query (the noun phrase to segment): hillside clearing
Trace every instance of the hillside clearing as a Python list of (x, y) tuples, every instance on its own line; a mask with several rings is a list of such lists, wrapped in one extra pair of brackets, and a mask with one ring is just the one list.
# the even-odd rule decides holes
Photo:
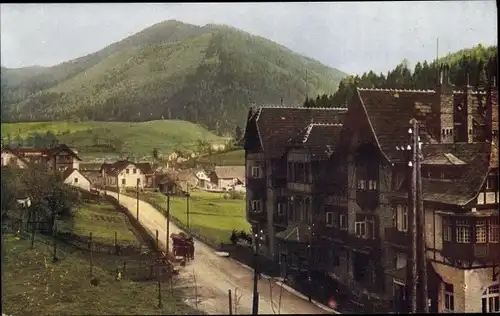
[(95, 121), (83, 122), (36, 122), (2, 123), (1, 131), (4, 142), (15, 141), (17, 137), (25, 138), (36, 133), (44, 135), (49, 131), (55, 134), (60, 143), (64, 143), (76, 149), (83, 154), (92, 156), (115, 155), (122, 153), (137, 156), (151, 156), (153, 148), (157, 148), (161, 154), (168, 154), (175, 150), (196, 150), (198, 139), (212, 143), (225, 143), (227, 138), (217, 136), (199, 125), (181, 120), (158, 120), (143, 122), (99, 122)]

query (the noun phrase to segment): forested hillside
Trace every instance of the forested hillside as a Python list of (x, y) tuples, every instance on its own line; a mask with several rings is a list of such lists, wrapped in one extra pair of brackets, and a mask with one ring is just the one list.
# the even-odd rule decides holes
[(345, 106), (348, 101), (357, 87), (372, 88), (413, 89), (434, 89), (438, 79), (439, 66), (444, 63), (450, 65), (450, 81), (457, 87), (462, 87), (466, 82), (468, 76), (469, 84), (476, 88), (484, 87), (486, 83), (486, 66), (490, 58), (497, 58), (497, 46), (486, 47), (479, 45), (469, 49), (464, 49), (448, 55), (430, 63), (426, 61), (416, 63), (413, 69), (411, 69), (406, 59), (385, 75), (381, 73), (378, 75), (371, 71), (363, 73), (361, 76), (349, 76), (341, 80), (338, 89), (333, 95), (321, 94), (314, 99), (309, 99), (305, 101), (304, 106), (311, 107), (333, 107)]
[[(307, 94), (314, 95), (332, 91), (346, 74), (306, 57), (297, 54), (282, 46), (263, 38), (230, 27), (218, 25), (195, 26), (175, 21), (166, 21), (149, 28), (93, 54), (52, 67), (36, 67), (17, 69), (2, 69), (2, 122), (63, 120), (82, 121), (146, 121), (158, 119), (180, 119), (198, 123), (221, 134), (234, 131), (235, 126), (244, 124), (248, 107), (252, 104), (279, 104), (282, 99), (285, 104), (301, 105)], [(306, 70), (308, 74), (306, 86)]]

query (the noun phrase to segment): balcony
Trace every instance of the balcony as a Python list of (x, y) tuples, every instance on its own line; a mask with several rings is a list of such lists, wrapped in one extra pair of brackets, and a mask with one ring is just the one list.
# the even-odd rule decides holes
[(498, 243), (466, 244), (455, 243), (449, 242), (443, 242), (443, 248), (442, 252), (445, 257), (456, 260), (462, 260), (466, 261), (475, 260), (482, 262), (492, 262), (500, 260), (500, 244)]
[(362, 252), (369, 253), (376, 251), (381, 251), (381, 242), (379, 238), (373, 239), (368, 239), (360, 237), (350, 234), (348, 234), (346, 240), (346, 245), (353, 249), (358, 250)]
[(377, 190), (362, 190), (358, 189), (356, 192), (356, 200), (358, 205), (363, 209), (369, 209), (373, 210), (377, 208), (379, 204), (379, 191)]
[(389, 228), (385, 228), (385, 239), (384, 241), (386, 244), (402, 250), (407, 250), (410, 244), (410, 240), (409, 235), (407, 232), (400, 231), (395, 227), (387, 227)]

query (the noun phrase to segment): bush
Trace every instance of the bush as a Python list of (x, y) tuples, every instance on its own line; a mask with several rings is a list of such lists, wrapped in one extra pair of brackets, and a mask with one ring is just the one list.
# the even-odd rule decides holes
[(233, 190), (225, 194), (224, 193), (224, 198), (226, 199), (241, 200), (245, 198), (245, 194), (242, 192), (237, 191)]

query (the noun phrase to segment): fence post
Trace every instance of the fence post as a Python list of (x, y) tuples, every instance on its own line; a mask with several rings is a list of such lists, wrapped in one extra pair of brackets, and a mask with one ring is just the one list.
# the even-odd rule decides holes
[(56, 223), (54, 223), (53, 232), (53, 263), (54, 263), (58, 260), (57, 257), (57, 245), (56, 238), (57, 228)]
[(117, 237), (117, 233), (115, 230), (114, 237), (114, 242), (115, 250), (115, 254), (118, 255), (118, 250)]
[(90, 232), (89, 235), (89, 252), (90, 268), (90, 275), (92, 278), (93, 274), (93, 270), (92, 253), (92, 232)]
[(233, 314), (232, 309), (232, 298), (231, 289), (228, 290), (229, 307), (229, 315), (232, 315)]
[(31, 249), (34, 249), (35, 234), (36, 232), (36, 225), (34, 224), (32, 224), (32, 228), (31, 241)]

